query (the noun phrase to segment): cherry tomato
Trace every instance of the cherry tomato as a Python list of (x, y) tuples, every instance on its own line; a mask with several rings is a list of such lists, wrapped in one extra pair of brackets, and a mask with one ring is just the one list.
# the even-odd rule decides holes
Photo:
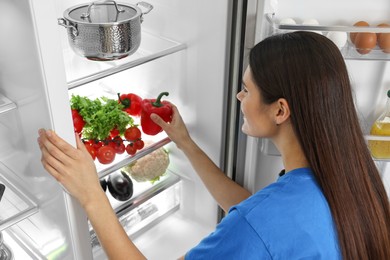
[(116, 128), (115, 128), (111, 130), (110, 133), (111, 138), (115, 138), (113, 137), (119, 136), (120, 133), (118, 129)]
[(134, 142), (134, 145), (137, 150), (139, 150), (143, 148), (144, 146), (144, 142), (142, 140), (138, 140)]
[(121, 144), (115, 144), (114, 149), (117, 154), (123, 154), (125, 151), (125, 146), (122, 142)]
[(92, 145), (92, 146), (97, 150), (101, 147), (103, 146), (103, 142), (99, 141), (90, 141), (93, 142)]
[(87, 149), (91, 156), (94, 161), (96, 158), (96, 150), (89, 144), (85, 144), (86, 149)]
[(108, 145), (100, 147), (97, 151), (97, 155), (96, 156), (99, 162), (103, 164), (108, 164), (114, 161), (115, 157), (115, 149)]
[(124, 134), (125, 139), (130, 141), (134, 141), (140, 139), (141, 137), (141, 132), (138, 127), (134, 126), (127, 128)]
[(123, 141), (121, 137), (119, 136), (114, 136), (116, 137), (112, 138), (113, 142), (117, 144), (119, 144), (123, 143)]
[(137, 149), (135, 147), (133, 144), (128, 144), (126, 147), (126, 151), (129, 155), (133, 155), (136, 154)]

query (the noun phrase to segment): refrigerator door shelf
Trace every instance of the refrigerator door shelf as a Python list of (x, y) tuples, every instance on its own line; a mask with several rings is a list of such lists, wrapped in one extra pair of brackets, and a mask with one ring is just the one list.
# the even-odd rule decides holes
[(38, 207), (30, 195), (26, 194), (26, 192), (21, 192), (21, 189), (15, 184), (18, 183), (14, 180), (10, 181), (6, 178), (13, 179), (18, 176), (2, 163), (0, 163), (0, 183), (5, 184), (5, 190), (2, 198), (0, 202), (0, 232), (5, 229), (34, 214), (38, 212)]
[(158, 37), (146, 32), (142, 32), (142, 40), (141, 45), (135, 53), (123, 59), (112, 61), (92, 61), (79, 56), (72, 51), (67, 43), (63, 51), (64, 60), (68, 85), (68, 89), (72, 89), (85, 84), (98, 80), (117, 73), (165, 56), (185, 49), (186, 45), (182, 43), (176, 42), (166, 38)]
[(15, 103), (14, 103), (3, 95), (0, 94), (0, 115), (14, 109), (16, 109), (16, 107)]
[[(291, 32), (296, 31), (313, 31), (326, 36), (334, 41), (339, 47), (342, 54), (345, 59), (354, 60), (377, 60), (390, 61), (390, 54), (382, 51), (379, 46), (375, 46), (369, 53), (365, 54), (360, 54), (356, 49), (355, 45), (351, 41), (349, 35), (352, 32), (386, 33), (390, 33), (390, 27), (377, 27), (373, 26), (365, 27), (357, 27), (350, 25), (342, 26), (338, 25), (334, 26), (314, 25), (294, 24), (286, 24), (280, 23), (281, 19), (276, 17), (275, 14), (266, 13), (265, 17), (269, 25), (268, 31), (269, 35), (276, 34)], [(340, 34), (343, 39), (344, 37), (345, 43), (341, 45), (335, 42), (338, 40), (329, 35), (336, 32)], [(351, 22), (352, 25), (355, 22)]]
[[(121, 224), (125, 228), (127, 235), (133, 239), (137, 237), (152, 226), (180, 208), (181, 181), (180, 178), (176, 175), (170, 172), (158, 182), (154, 184), (147, 184), (148, 188), (133, 196), (133, 198), (126, 202), (121, 204), (110, 199)], [(95, 259), (100, 259), (104, 253), (101, 248), (95, 233), (90, 226), (91, 242)]]
[(366, 135), (365, 138), (366, 141), (369, 149), (372, 154), (373, 160), (378, 161), (390, 162), (390, 136), (369, 135)]

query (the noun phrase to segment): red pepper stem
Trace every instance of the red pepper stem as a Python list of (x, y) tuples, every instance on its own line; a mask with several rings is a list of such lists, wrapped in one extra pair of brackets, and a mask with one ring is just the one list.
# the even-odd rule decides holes
[(164, 95), (167, 96), (170, 94), (167, 92), (163, 92), (159, 94), (155, 102), (152, 102), (152, 105), (155, 107), (160, 107), (164, 105), (162, 104), (161, 103), (161, 99)]
[(125, 108), (131, 107), (130, 106), (131, 101), (127, 98), (124, 99), (126, 100), (121, 99), (120, 94), (121, 93), (117, 93), (118, 97), (119, 100), (121, 104), (125, 106)]

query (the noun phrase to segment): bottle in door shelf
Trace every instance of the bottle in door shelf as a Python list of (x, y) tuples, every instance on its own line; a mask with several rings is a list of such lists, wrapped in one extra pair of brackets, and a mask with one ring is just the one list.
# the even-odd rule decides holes
[(375, 137), (368, 141), (368, 145), (372, 156), (377, 159), (390, 159), (390, 89), (387, 93), (387, 97), (388, 97), (385, 110), (373, 124), (371, 129), (370, 134), (374, 136), (389, 136), (389, 140), (375, 140)]

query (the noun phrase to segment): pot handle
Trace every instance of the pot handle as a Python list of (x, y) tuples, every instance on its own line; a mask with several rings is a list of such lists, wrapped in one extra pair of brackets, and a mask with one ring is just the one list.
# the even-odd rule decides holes
[(90, 10), (93, 5), (104, 4), (108, 2), (113, 2), (115, 6), (117, 13), (123, 12), (126, 10), (120, 9), (119, 8), (117, 4), (114, 0), (104, 0), (100, 1), (95, 1), (90, 4), (89, 5), (86, 13), (82, 13), (80, 17), (84, 19), (89, 17), (90, 15)]
[(141, 24), (143, 21), (143, 16), (144, 14), (148, 14), (154, 7), (154, 6), (146, 2), (139, 2), (135, 5), (140, 6), (141, 6), (145, 8), (147, 10), (143, 12), (142, 13), (140, 19), (141, 17)]
[(72, 29), (72, 33), (74, 36), (78, 36), (79, 33), (77, 28), (73, 25), (67, 22), (69, 21), (65, 20), (67, 19), (61, 18), (56, 19), (58, 20), (58, 25), (60, 25), (68, 29)]

